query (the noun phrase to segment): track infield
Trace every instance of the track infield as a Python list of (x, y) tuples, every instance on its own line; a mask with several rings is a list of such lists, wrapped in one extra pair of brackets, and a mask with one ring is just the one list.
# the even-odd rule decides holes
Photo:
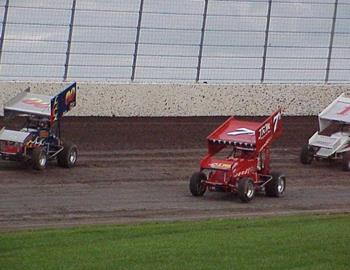
[(228, 219), (187, 222), (157, 223), (127, 225), (99, 226), (86, 226), (78, 228), (25, 231), (0, 234), (0, 269), (5, 270), (28, 269), (144, 269), (269, 269), (349, 269), (350, 215), (323, 215), (321, 216), (297, 216), (268, 218)]

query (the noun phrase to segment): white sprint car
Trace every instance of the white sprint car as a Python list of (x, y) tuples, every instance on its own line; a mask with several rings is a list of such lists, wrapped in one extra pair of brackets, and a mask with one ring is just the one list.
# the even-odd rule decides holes
[(322, 160), (326, 159), (331, 160), (341, 160), (343, 170), (350, 171), (350, 97), (346, 97), (344, 93), (336, 99), (325, 109), (319, 114), (319, 129), (309, 140), (308, 144), (301, 149), (300, 160), (302, 164), (310, 164), (314, 159), (318, 160)]

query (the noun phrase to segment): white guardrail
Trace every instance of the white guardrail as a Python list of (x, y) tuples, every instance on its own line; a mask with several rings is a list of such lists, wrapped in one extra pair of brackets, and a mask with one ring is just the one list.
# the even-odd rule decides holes
[[(225, 85), (193, 84), (119, 84), (81, 83), (77, 82), (79, 88), (77, 92), (77, 106), (67, 115), (74, 116), (188, 116), (235, 115), (268, 115), (278, 107), (282, 107), (285, 115), (316, 115), (341, 93), (349, 93), (350, 85), (342, 84), (343, 85), (275, 84)], [(32, 93), (52, 95), (70, 83), (30, 82), (0, 82), (0, 114), (3, 115), (3, 103), (30, 86)]]

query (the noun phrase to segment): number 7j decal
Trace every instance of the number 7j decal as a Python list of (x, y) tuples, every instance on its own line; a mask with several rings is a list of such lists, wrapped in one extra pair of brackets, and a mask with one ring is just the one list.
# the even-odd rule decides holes
[(348, 107), (344, 107), (344, 109), (336, 114), (340, 115), (348, 115), (346, 114), (350, 113), (350, 106), (346, 106)]

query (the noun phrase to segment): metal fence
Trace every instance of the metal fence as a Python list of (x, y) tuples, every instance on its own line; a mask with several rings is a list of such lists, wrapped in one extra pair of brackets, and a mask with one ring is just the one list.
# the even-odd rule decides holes
[(350, 0), (148, 0), (55, 0), (0, 0), (1, 37), (0, 42), (0, 80), (43, 80), (56, 81), (75, 80), (82, 81), (143, 82), (256, 83), (350, 83)]

